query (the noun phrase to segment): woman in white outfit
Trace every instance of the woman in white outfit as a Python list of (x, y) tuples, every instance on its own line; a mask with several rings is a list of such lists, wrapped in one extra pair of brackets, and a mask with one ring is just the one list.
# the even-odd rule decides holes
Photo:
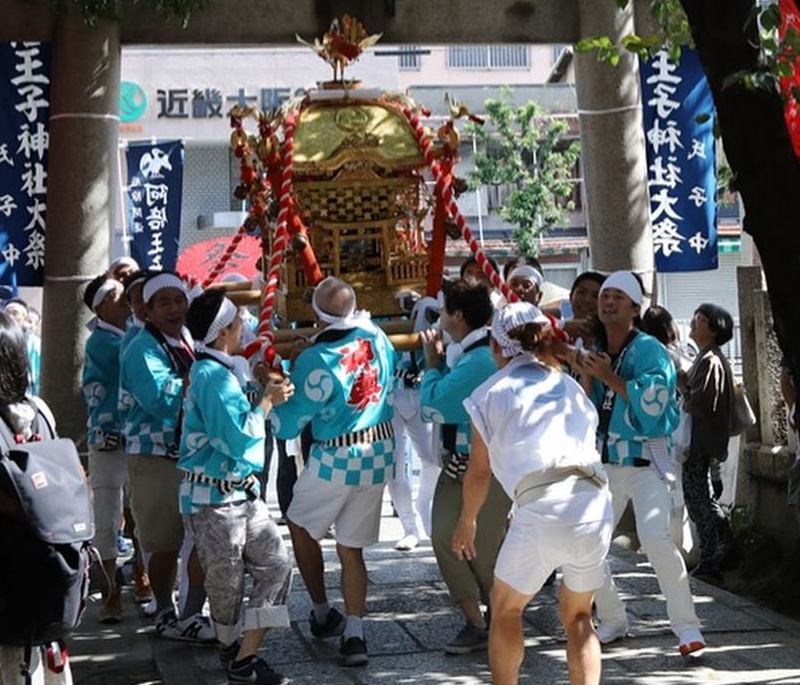
[(600, 645), (590, 621), (594, 591), (603, 584), (605, 561), (612, 533), (612, 507), (603, 469), (594, 445), (598, 414), (579, 384), (561, 371), (553, 350), (555, 343), (548, 320), (536, 306), (518, 301), (496, 312), (492, 324), (491, 350), (499, 369), (463, 403), (472, 420), (473, 436), (469, 465), (464, 481), (462, 513), (452, 541), (454, 552), (469, 560), (475, 559), (476, 518), (486, 496), (492, 473), (515, 503), (515, 513), (497, 560), (491, 600), (492, 613), (489, 643), (490, 664), (495, 685), (516, 685), (524, 652), (521, 616), (525, 607), (555, 569), (561, 566), (563, 577), (560, 593), (561, 618), (567, 634), (567, 655), (571, 683), (599, 684), (601, 668)]

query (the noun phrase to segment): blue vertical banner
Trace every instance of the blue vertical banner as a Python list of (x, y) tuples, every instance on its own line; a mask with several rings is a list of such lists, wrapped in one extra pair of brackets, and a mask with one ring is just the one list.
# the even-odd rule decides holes
[(177, 261), (180, 233), (184, 148), (182, 141), (164, 141), (156, 143), (129, 143), (126, 152), (127, 174), (126, 202), (128, 226), (131, 237), (131, 255), (143, 269), (174, 270)]
[(50, 81), (50, 44), (34, 42), (0, 43), (0, 284), (13, 286), (41, 286), (43, 282), (45, 253), (48, 133)]
[(648, 188), (651, 206), (651, 222), (657, 272), (698, 271), (716, 269), (718, 265), (715, 145), (713, 133), (713, 99), (696, 51), (684, 49), (679, 64), (670, 60), (665, 49), (641, 65), (642, 97), (648, 168)]

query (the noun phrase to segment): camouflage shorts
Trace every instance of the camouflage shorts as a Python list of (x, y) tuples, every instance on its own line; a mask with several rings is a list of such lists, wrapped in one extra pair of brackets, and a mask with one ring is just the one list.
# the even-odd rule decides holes
[[(229, 644), (239, 637), (240, 632), (262, 628), (285, 627), (289, 625), (288, 612), (285, 603), (291, 583), (291, 562), (275, 522), (271, 519), (266, 504), (258, 500), (216, 506), (207, 506), (187, 517), (203, 569), (206, 575), (205, 585), (218, 638), (223, 644)], [(242, 611), (245, 594), (245, 575), (251, 576), (253, 582), (246, 608)]]

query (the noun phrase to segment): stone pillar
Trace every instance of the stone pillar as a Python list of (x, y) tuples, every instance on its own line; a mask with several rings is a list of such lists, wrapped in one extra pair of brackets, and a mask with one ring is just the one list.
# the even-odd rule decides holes
[[(737, 267), (737, 283), (739, 304), (743, 383), (754, 412), (758, 418), (761, 414), (759, 384), (759, 363), (757, 355), (757, 338), (760, 334), (756, 329), (756, 318), (757, 300), (765, 290), (762, 269), (757, 266)], [(738, 455), (730, 455), (729, 459), (736, 456), (736, 481), (734, 497), (734, 504), (745, 509), (751, 523), (755, 518), (757, 503), (758, 488), (751, 474), (751, 466), (757, 459), (761, 441), (760, 427), (759, 423), (746, 430), (741, 437)]]
[[(584, 181), (586, 189), (591, 268), (606, 272), (621, 269), (632, 270), (642, 275), (647, 290), (652, 291), (654, 260), (650, 224), (645, 143), (642, 121), (638, 57), (624, 51), (616, 68), (597, 60), (595, 52), (576, 54), (575, 63), (577, 99), (579, 114)], [(607, 35), (615, 43), (635, 29), (632, 4), (625, 10), (618, 10), (614, 1), (578, 0), (581, 36)]]
[(85, 435), (85, 412), (81, 392), (81, 376), (86, 328), (90, 313), (82, 301), (83, 288), (91, 278), (104, 270), (108, 264), (114, 194), (117, 190), (118, 105), (120, 70), (119, 26), (115, 23), (101, 22), (90, 28), (74, 10), (58, 16), (53, 35), (50, 138), (48, 172), (47, 221), (42, 336), (42, 395), (54, 412), (60, 434), (81, 443)]

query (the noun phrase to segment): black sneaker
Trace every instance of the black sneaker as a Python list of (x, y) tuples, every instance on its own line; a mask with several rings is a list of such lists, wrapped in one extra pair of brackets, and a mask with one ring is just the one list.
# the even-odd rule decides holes
[(476, 626), (470, 621), (466, 621), (465, 625), (459, 632), (453, 640), (444, 647), (445, 653), (460, 655), (472, 653), (474, 651), (482, 650), (488, 648), (488, 630), (485, 628), (480, 628)]
[(228, 676), (228, 681), (229, 685), (253, 684), (257, 685), (282, 685), (288, 682), (287, 678), (281, 674), (276, 672), (270, 668), (266, 661), (258, 657), (252, 656), (240, 662), (232, 662), (229, 669)]
[(323, 624), (318, 623), (312, 610), (310, 617), (310, 630), (313, 636), (318, 639), (324, 639), (339, 636), (343, 633), (345, 626), (345, 618), (341, 612), (334, 608), (329, 608), (328, 613)]
[(220, 645), (219, 650), (219, 657), (220, 663), (225, 670), (229, 669), (239, 651), (241, 643), (238, 639), (231, 644), (226, 646), (224, 645)]
[(359, 637), (353, 636), (346, 640), (342, 637), (340, 644), (340, 659), (343, 666), (356, 666), (365, 665), (368, 661), (367, 651), (365, 640)]

